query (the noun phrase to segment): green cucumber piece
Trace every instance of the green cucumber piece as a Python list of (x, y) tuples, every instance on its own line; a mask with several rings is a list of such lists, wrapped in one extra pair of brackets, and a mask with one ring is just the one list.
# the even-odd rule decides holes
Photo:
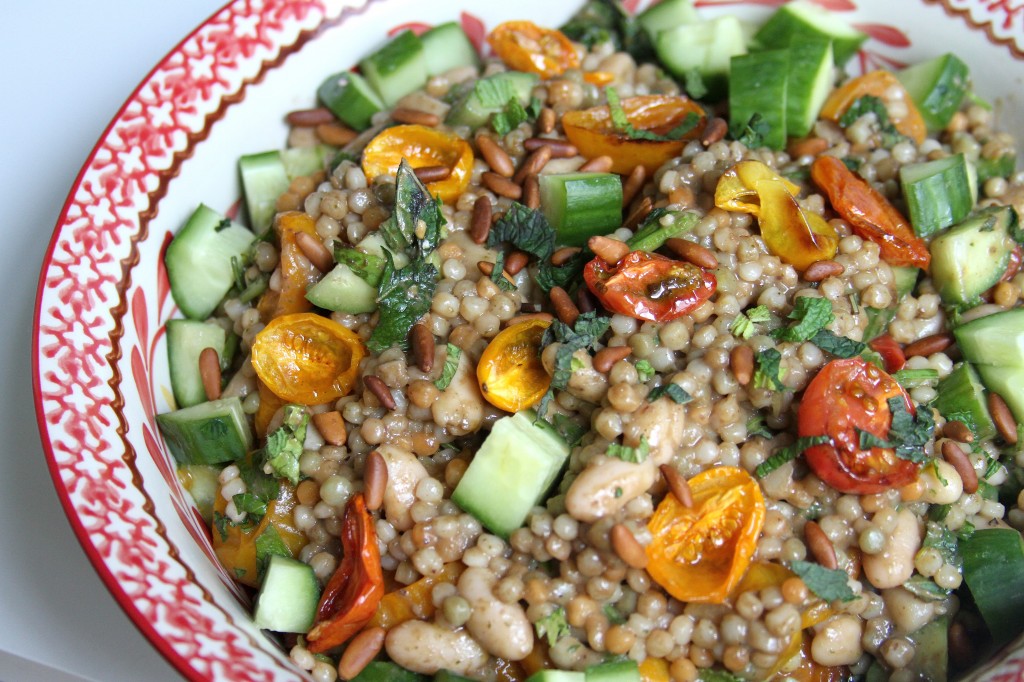
[(370, 127), (372, 115), (386, 108), (384, 101), (361, 74), (346, 71), (331, 75), (319, 86), (317, 93), (319, 101), (339, 119), (354, 129), (360, 131)]
[(426, 61), (422, 41), (410, 30), (404, 30), (379, 50), (359, 62), (360, 69), (369, 85), (378, 93), (386, 106), (394, 106), (402, 97), (423, 87), (428, 78)]
[(954, 329), (954, 335), (965, 359), (978, 367), (985, 365), (1005, 367), (1024, 367), (1024, 308), (1015, 308), (975, 319)]
[(480, 61), (476, 49), (463, 30), (459, 23), (453, 21), (438, 25), (420, 36), (426, 62), (427, 76), (434, 76), (442, 74), (454, 68), (465, 66), (479, 67)]
[(867, 35), (853, 28), (835, 14), (807, 0), (794, 0), (779, 8), (760, 29), (755, 35), (754, 40), (764, 48), (784, 48), (809, 39), (828, 40), (832, 41), (835, 64), (840, 67), (857, 51), (862, 43), (867, 39)]
[(253, 437), (251, 428), (238, 397), (231, 397), (205, 403), (158, 415), (156, 421), (173, 456), (180, 464), (218, 464), (236, 460), (244, 456), (253, 446)]
[(378, 291), (355, 273), (349, 266), (340, 263), (307, 291), (306, 298), (315, 305), (328, 310), (356, 314), (374, 312), (377, 308)]
[(207, 401), (199, 368), (199, 356), (205, 348), (215, 348), (219, 357), (223, 357), (227, 336), (225, 328), (217, 324), (192, 320), (172, 319), (166, 323), (168, 358), (172, 389), (177, 407), (187, 407)]
[(1024, 378), (1024, 367), (1016, 366), (1000, 366), (977, 364), (976, 369), (982, 382), (989, 391), (996, 393), (1002, 397), (1011, 411), (1018, 426), (1024, 423)]
[(350, 682), (426, 682), (431, 678), (405, 669), (390, 661), (372, 661), (355, 677)]
[(995, 437), (996, 431), (988, 409), (983, 385), (977, 372), (970, 363), (964, 362), (957, 364), (949, 374), (939, 382), (936, 389), (937, 395), (932, 404), (946, 420), (958, 415), (966, 417), (974, 428), (976, 438), (983, 440)]
[(170, 243), (165, 254), (165, 263), (174, 301), (185, 316), (192, 319), (203, 320), (210, 316), (234, 284), (233, 257), (242, 260), (256, 237), (251, 231), (204, 205), (200, 205)]
[(496, 74), (477, 80), (451, 107), (445, 121), (450, 126), (467, 126), (474, 130), (488, 123), (491, 116), (503, 110), (510, 100), (514, 98), (524, 107), (529, 103), (534, 87), (540, 79), (536, 74), (516, 71), (509, 71)]
[(925, 680), (936, 682), (949, 679), (948, 635), (951, 618), (949, 615), (938, 618), (908, 635), (915, 645), (914, 657), (905, 669), (915, 674), (910, 679)]
[(896, 73), (897, 78), (901, 81), (920, 113), (925, 122), (929, 132), (938, 132), (945, 128), (954, 114), (958, 111), (969, 88), (970, 76), (968, 66), (951, 52), (938, 57), (916, 64)]
[(220, 487), (219, 475), (221, 471), (221, 466), (201, 464), (183, 464), (178, 467), (178, 475), (184, 489), (188, 492), (202, 517), (207, 524), (213, 524), (214, 507)]
[(668, 239), (681, 237), (695, 227), (700, 222), (700, 216), (693, 212), (670, 211), (657, 221), (642, 227), (635, 232), (626, 242), (630, 249), (651, 252), (661, 248)]
[(1020, 618), (1024, 610), (1024, 541), (1018, 531), (1010, 528), (983, 528), (960, 540), (960, 548), (963, 558), (963, 577), (997, 647), (1001, 646), (1015, 638), (1024, 628), (1024, 619)]
[(692, 73), (698, 74), (707, 88), (709, 99), (720, 99), (728, 93), (728, 81), (731, 57), (747, 53), (746, 38), (741, 21), (731, 14), (710, 20), (681, 25), (659, 32), (654, 40), (656, 53), (665, 67), (677, 79), (684, 80)]
[(622, 225), (622, 186), (620, 176), (609, 173), (569, 173), (565, 174), (542, 174), (539, 178), (541, 210), (556, 233), (556, 242), (563, 245), (582, 246), (591, 236), (607, 234)]
[(506, 538), (523, 524), (530, 510), (541, 502), (558, 477), (569, 456), (570, 448), (562, 437), (547, 422), (537, 421), (534, 411), (526, 410), (496, 421), (490, 433), (480, 447), (450, 498), (463, 509), (478, 519), (488, 530)]
[(281, 159), (287, 175), (290, 180), (300, 177), (310, 175), (324, 170), (326, 166), (334, 157), (337, 152), (336, 148), (328, 145), (318, 144), (313, 146), (288, 148), (280, 151)]
[(957, 154), (944, 158), (925, 162), (904, 165), (900, 171), (900, 182), (907, 205), (910, 220), (916, 234), (921, 237), (927, 238), (948, 227), (957, 224), (968, 216), (974, 207), (976, 184), (970, 176), (969, 165), (963, 154)]
[(701, 22), (702, 20), (694, 6), (692, 0), (663, 0), (647, 8), (636, 17), (636, 21), (647, 33), (652, 38), (656, 37), (659, 32), (671, 29), (677, 26)]
[(334, 257), (337, 263), (346, 265), (358, 276), (376, 290), (379, 286), (386, 263), (384, 258), (376, 255), (372, 255), (351, 247), (336, 247)]
[(834, 61), (832, 43), (826, 40), (809, 40), (792, 43), (790, 49), (788, 76), (786, 87), (786, 130), (788, 137), (804, 137), (809, 134), (818, 118), (821, 109), (834, 85)]
[(529, 677), (525, 682), (586, 682), (587, 678), (585, 673), (581, 672), (544, 669), (538, 671)]
[(642, 682), (638, 664), (633, 660), (603, 663), (587, 668), (585, 675), (586, 682)]
[(930, 244), (932, 281), (943, 301), (948, 304), (969, 304), (984, 292), (996, 284), (1005, 272), (1016, 243), (1013, 236), (1017, 231), (1017, 216), (1013, 207), (1002, 206), (983, 209), (955, 227), (935, 238)]
[(790, 51), (786, 49), (765, 51), (732, 57), (729, 85), (730, 128), (734, 137), (739, 136), (744, 128), (755, 114), (759, 114), (763, 123), (767, 126), (767, 131), (763, 136), (763, 144), (774, 149), (784, 149), (787, 139), (787, 85), (790, 68)]
[(320, 586), (311, 566), (296, 560), (278, 555), (272, 555), (269, 560), (265, 574), (256, 599), (254, 610), (254, 622), (259, 628), (283, 633), (305, 633), (312, 627), (320, 595)]
[(279, 151), (274, 150), (256, 154), (244, 155), (239, 159), (238, 166), (251, 228), (257, 234), (262, 234), (270, 228), (276, 212), (276, 203), (279, 196), (289, 189), (290, 180)]
[[(372, 232), (362, 239), (355, 247), (357, 251), (361, 252), (380, 259), (382, 270), (385, 257), (385, 250), (389, 250), (384, 241), (383, 235), (378, 232)], [(400, 269), (409, 263), (409, 259), (407, 255), (404, 251), (399, 251), (391, 254), (395, 268)]]
[(901, 299), (913, 291), (921, 272), (919, 268), (908, 266), (892, 266), (897, 294), (897, 298)]

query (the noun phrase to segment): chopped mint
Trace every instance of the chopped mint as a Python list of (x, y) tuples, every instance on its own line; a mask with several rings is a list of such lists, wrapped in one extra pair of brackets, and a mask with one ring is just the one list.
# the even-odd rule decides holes
[(566, 613), (564, 607), (559, 607), (550, 614), (534, 623), (537, 636), (541, 638), (546, 638), (549, 646), (554, 646), (560, 638), (569, 634), (570, 630), (566, 617)]
[(280, 477), (288, 479), (294, 486), (301, 480), (301, 474), (299, 470), (299, 459), (303, 451), (303, 445), (310, 416), (303, 405), (285, 405), (284, 410), (284, 419), (282, 425), (268, 436), (266, 447), (266, 463), (274, 474)]
[(636, 448), (614, 443), (610, 443), (605, 454), (610, 457), (614, 457), (627, 462), (640, 463), (646, 460), (649, 454), (649, 445), (645, 437), (642, 437), (639, 444)]
[(830, 602), (838, 600), (845, 602), (853, 601), (856, 597), (848, 583), (849, 575), (841, 569), (828, 569), (818, 564), (804, 561), (793, 561), (790, 565), (791, 570), (802, 578), (808, 589), (823, 600)]
[(440, 390), (447, 389), (458, 369), (459, 364), (462, 352), (460, 348), (449, 342), (446, 347), (446, 357), (444, 366), (440, 378), (434, 382), (436, 387)]

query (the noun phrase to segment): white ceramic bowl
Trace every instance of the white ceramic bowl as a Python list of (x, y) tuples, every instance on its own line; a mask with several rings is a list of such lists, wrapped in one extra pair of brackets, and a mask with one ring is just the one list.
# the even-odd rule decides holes
[[(153, 415), (168, 409), (169, 385), (163, 325), (175, 312), (160, 254), (172, 236), (200, 201), (229, 212), (240, 196), (234, 163), (241, 154), (283, 147), (286, 133), (283, 113), (313, 105), (315, 89), (325, 76), (353, 64), (401, 26), (458, 19), (479, 44), (489, 28), (506, 19), (530, 18), (542, 25), (559, 26), (581, 2), (536, 0), (501, 3), (482, 0), (270, 0), (231, 3), (200, 27), (163, 60), (128, 100), (97, 144), (70, 193), (43, 263), (37, 302), (34, 361), (35, 400), (42, 438), (57, 491), (79, 540), (112, 594), (147, 637), (187, 677), (194, 680), (300, 680), (306, 677), (290, 664), (284, 651), (252, 625), (246, 599), (214, 558), (207, 530), (176, 479), (174, 462), (158, 436)], [(1008, 0), (817, 0), (872, 36), (852, 66), (855, 70), (902, 66), (953, 49), (970, 64), (979, 94), (997, 99), (1000, 124), (1024, 140), (1024, 5)], [(765, 17), (784, 0), (698, 0), (696, 5), (709, 14), (732, 12), (756, 21)], [(1024, 679), (1024, 652), (1018, 642), (980, 674), (986, 679)], [(625, 0), (631, 10), (647, 2)]]

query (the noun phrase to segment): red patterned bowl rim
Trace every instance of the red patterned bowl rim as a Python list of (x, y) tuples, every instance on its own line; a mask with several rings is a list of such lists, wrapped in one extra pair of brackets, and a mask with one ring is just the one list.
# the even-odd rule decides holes
[[(75, 446), (83, 450), (100, 445), (104, 434), (126, 449), (108, 472), (91, 471), (87, 483), (99, 489), (128, 485), (114, 477), (135, 453), (124, 436), (125, 424), (121, 391), (123, 352), (120, 342), (133, 305), (127, 298), (139, 248), (169, 183), (206, 135), (209, 127), (245, 96), (247, 90), (318, 34), (386, 0), (268, 0), (258, 6), (239, 0), (218, 10), (179, 43), (147, 75), (114, 116), (75, 179), (44, 257), (35, 304), (32, 365), (34, 400), (44, 453), (61, 503), (82, 548), (116, 601), (150, 642), (180, 672), (191, 679), (275, 679), (273, 670), (259, 668), (250, 657), (234, 666), (221, 660), (201, 671), (192, 665), (198, 658), (179, 653), (143, 613), (97, 547), (97, 541), (83, 520), (85, 511), (73, 498), (64, 475), (78, 479), (80, 472), (62, 458)], [(154, 84), (194, 58), (231, 61), (231, 51), (247, 50), (244, 39), (233, 31), (241, 24), (255, 27), (256, 41), (247, 48), (265, 56), (247, 65), (251, 71), (221, 92), (213, 83), (205, 95), (214, 106), (202, 118), (204, 125), (197, 129), (185, 125), (164, 140), (139, 140), (151, 157), (171, 161), (160, 168), (148, 168), (137, 187), (118, 187), (115, 178), (109, 188), (122, 191), (123, 205), (108, 207), (115, 217), (113, 225), (85, 217), (89, 208), (77, 195), (97, 196), (84, 190), (102, 155), (117, 151), (109, 146), (111, 137), (144, 106)], [(952, 18), (961, 20), (975, 33), (983, 33), (990, 44), (1000, 46), (1015, 60), (1024, 60), (1024, 0), (919, 0), (918, 6), (938, 5)], [(861, 68), (903, 64), (894, 55), (911, 42), (901, 30), (879, 24), (861, 25), (881, 47), (878, 51), (861, 53)], [(1024, 648), (1019, 643), (979, 674), (990, 680), (1024, 680)], [(697, 0), (697, 6), (716, 7), (739, 5), (776, 7), (786, 0)], [(812, 0), (838, 12), (855, 10), (873, 0)], [(56, 295), (72, 314), (62, 316), (44, 308), (46, 297)], [(54, 391), (53, 365), (72, 378), (63, 394)], [(95, 280), (79, 281), (76, 268), (84, 262), (94, 267)], [(91, 342), (60, 356), (66, 336)], [(143, 509), (153, 529), (162, 529), (162, 521), (152, 513), (152, 500)], [(101, 393), (81, 416), (74, 409), (95, 390)], [(148, 203), (143, 211), (131, 203), (141, 195)], [(649, 4), (644, 0), (625, 0), (628, 8)], [(53, 267), (73, 276), (54, 278)], [(163, 604), (174, 615), (175, 602), (169, 599)], [(477, 22), (474, 38), (481, 39), (483, 26)], [(167, 102), (171, 107), (190, 106), (195, 103)], [(214, 47), (227, 47), (227, 54), (208, 51)], [(301, 679), (295, 671), (287, 671), (286, 679)], [(94, 321), (106, 335), (91, 332)], [(83, 251), (71, 251), (72, 244), (83, 247)], [(99, 228), (96, 235), (83, 228)], [(249, 637), (254, 650), (261, 647)], [(113, 209), (126, 209), (123, 216)], [(57, 432), (62, 422), (66, 432)], [(70, 444), (61, 438), (70, 435)]]

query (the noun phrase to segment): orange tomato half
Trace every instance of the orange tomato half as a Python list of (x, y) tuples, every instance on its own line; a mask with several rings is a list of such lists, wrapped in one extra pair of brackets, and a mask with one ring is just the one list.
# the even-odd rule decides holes
[(495, 336), (485, 349), (477, 366), (477, 376), (482, 394), (486, 400), (496, 407), (509, 412), (516, 412), (536, 404), (546, 392), (552, 379), (544, 369), (540, 356), (542, 337), (545, 329), (550, 325), (549, 321), (534, 319), (512, 325)]
[(280, 244), (280, 262), (281, 286), (277, 291), (269, 290), (262, 296), (257, 306), (261, 319), (266, 322), (279, 316), (311, 310), (313, 306), (305, 297), (308, 288), (319, 281), (322, 275), (302, 253), (297, 243), (296, 235), (301, 231), (318, 238), (315, 228), (315, 220), (307, 214), (300, 212), (286, 212), (277, 215), (274, 225)]
[(927, 128), (925, 122), (909, 94), (895, 75), (888, 71), (879, 70), (852, 79), (831, 93), (821, 110), (820, 117), (837, 123), (855, 101), (865, 96), (876, 97), (884, 103), (893, 126), (902, 134), (912, 139), (919, 145), (923, 142), (927, 134)]
[(613, 127), (610, 111), (607, 105), (566, 112), (561, 119), (566, 135), (584, 157), (589, 159), (604, 155), (611, 157), (613, 161), (612, 172), (626, 174), (641, 164), (650, 173), (681, 152), (687, 141), (698, 138), (702, 133), (706, 117), (703, 109), (695, 102), (684, 96), (643, 95), (622, 99), (620, 104), (628, 120), (635, 128), (663, 135), (680, 125), (690, 113), (700, 117), (697, 125), (678, 140), (656, 140), (633, 139)]
[(474, 157), (470, 145), (459, 136), (421, 125), (398, 125), (386, 129), (371, 140), (364, 150), (362, 168), (369, 182), (381, 175), (395, 175), (402, 159), (405, 158), (413, 169), (431, 166), (445, 166), (452, 172), (446, 179), (426, 184), (426, 190), (448, 204), (455, 201), (467, 187), (470, 179)]
[(366, 627), (381, 627), (388, 630), (406, 621), (417, 619), (423, 620), (431, 618), (437, 610), (431, 596), (434, 585), (444, 582), (455, 583), (463, 570), (463, 565), (459, 562), (446, 563), (439, 575), (423, 577), (404, 587), (387, 593), (381, 598), (374, 616)]
[(727, 599), (747, 571), (765, 520), (766, 508), (759, 484), (744, 470), (736, 467), (718, 466), (696, 475), (688, 481), (693, 497), (693, 507), (684, 507), (674, 495), (666, 495), (647, 526), (653, 539), (646, 549), (649, 573), (653, 580), (682, 602), (721, 603)]
[(560, 31), (541, 27), (529, 21), (510, 21), (498, 25), (488, 36), (488, 43), (505, 64), (514, 70), (535, 73), (546, 79), (561, 75), (568, 69), (579, 67), (579, 58), (573, 43)]

